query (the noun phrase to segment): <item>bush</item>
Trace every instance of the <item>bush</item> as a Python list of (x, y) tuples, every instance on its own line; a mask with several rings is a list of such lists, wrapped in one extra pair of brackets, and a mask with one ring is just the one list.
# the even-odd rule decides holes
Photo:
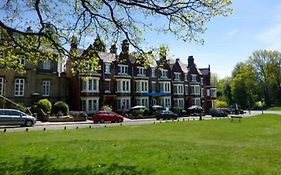
[(66, 103), (62, 101), (60, 101), (56, 102), (53, 106), (53, 110), (52, 110), (53, 112), (52, 113), (56, 115), (59, 115), (57, 114), (62, 113), (62, 115), (68, 115), (69, 111), (69, 107)]
[(41, 108), (45, 113), (50, 113), (52, 108), (52, 106), (51, 102), (47, 99), (42, 99), (37, 102), (37, 107)]
[(216, 100), (215, 104), (216, 102), (216, 107), (219, 108), (227, 108), (228, 106), (227, 102), (218, 100)]

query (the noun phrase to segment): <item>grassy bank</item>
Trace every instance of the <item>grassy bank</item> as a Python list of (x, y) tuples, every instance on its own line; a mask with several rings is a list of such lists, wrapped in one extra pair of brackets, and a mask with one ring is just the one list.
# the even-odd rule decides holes
[(232, 122), (228, 119), (222, 120), (200, 121), (193, 121), (166, 123), (162, 123), (142, 126), (123, 126), (111, 128), (68, 130), (40, 132), (8, 133), (0, 133), (0, 174), (94, 174), (189, 174), (226, 174), (230, 175), (249, 174), (255, 175), (260, 174), (276, 175), (281, 173), (281, 116), (275, 115), (265, 115), (255, 117), (242, 119), (242, 123)]

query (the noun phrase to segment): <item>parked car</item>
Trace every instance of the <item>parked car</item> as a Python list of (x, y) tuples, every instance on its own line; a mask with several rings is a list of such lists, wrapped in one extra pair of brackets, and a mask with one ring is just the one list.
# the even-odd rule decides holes
[(228, 115), (225, 111), (218, 109), (213, 109), (210, 111), (210, 115), (213, 117), (227, 117)]
[(162, 119), (166, 120), (167, 119), (177, 119), (178, 117), (179, 116), (175, 113), (171, 111), (167, 110), (164, 110), (162, 111), (157, 114), (155, 115), (157, 116), (155, 116), (157, 120)]
[(201, 106), (193, 105), (194, 106), (190, 106), (187, 110), (187, 114), (190, 115), (199, 115), (197, 116), (201, 115), (204, 115), (204, 111), (202, 107)]
[(231, 110), (227, 108), (218, 108), (216, 109), (221, 110), (228, 114), (231, 114)]
[(29, 127), (33, 126), (36, 122), (36, 118), (32, 116), (22, 112), (18, 110), (12, 109), (0, 109), (0, 125), (19, 125)]
[(99, 111), (98, 114), (94, 115), (93, 116), (93, 122), (96, 123), (103, 123), (107, 121), (112, 122), (123, 122), (124, 119), (123, 116), (120, 115), (113, 112), (105, 111)]

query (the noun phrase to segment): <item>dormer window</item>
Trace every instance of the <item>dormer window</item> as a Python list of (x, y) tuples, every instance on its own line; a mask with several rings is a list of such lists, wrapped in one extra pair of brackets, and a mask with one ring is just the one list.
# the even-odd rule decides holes
[(180, 80), (180, 73), (176, 72), (174, 74), (174, 80)]
[(20, 64), (24, 66), (26, 62), (26, 58), (25, 55), (18, 55), (19, 63)]
[(50, 60), (47, 60), (43, 62), (43, 70), (50, 70), (51, 66)]
[(191, 80), (192, 82), (196, 82), (197, 80), (197, 75), (196, 74), (192, 74), (191, 76)]
[(104, 67), (104, 71), (106, 74), (110, 74), (111, 72), (111, 65), (109, 64), (105, 64)]
[(168, 70), (161, 70), (161, 78), (167, 78), (168, 72)]
[(118, 65), (118, 74), (128, 74), (128, 65)]
[(146, 72), (147, 71), (143, 68), (145, 67), (137, 67), (137, 75), (140, 76), (145, 76)]
[(188, 74), (185, 73), (184, 75), (185, 79), (185, 81), (188, 81)]

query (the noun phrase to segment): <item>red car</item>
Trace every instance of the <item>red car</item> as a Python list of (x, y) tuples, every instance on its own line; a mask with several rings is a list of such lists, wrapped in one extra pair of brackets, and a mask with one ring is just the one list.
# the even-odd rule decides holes
[(123, 122), (124, 119), (123, 116), (120, 115), (113, 112), (101, 111), (99, 111), (99, 113), (93, 116), (93, 119), (94, 123), (103, 123), (107, 121), (114, 122)]

